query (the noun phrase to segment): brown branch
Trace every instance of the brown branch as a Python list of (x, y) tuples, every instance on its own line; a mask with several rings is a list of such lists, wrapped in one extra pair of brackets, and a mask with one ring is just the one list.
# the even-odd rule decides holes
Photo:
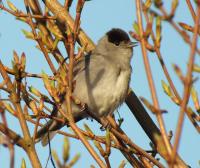
[[(165, 75), (169, 83), (170, 87), (178, 100), (178, 102), (181, 102), (182, 100), (172, 81), (170, 76), (166, 67), (163, 59), (159, 49), (155, 46), (155, 50), (158, 57), (161, 65), (163, 69)], [(186, 111), (185, 111), (189, 119), (198, 132), (200, 131), (199, 129), (200, 128), (196, 126), (197, 124), (194, 118), (188, 109), (187, 107)]]
[[(86, 148), (90, 153), (96, 161), (100, 167), (106, 167), (106, 166), (100, 158), (96, 153), (92, 147), (88, 142), (80, 131), (79, 129), (74, 122), (73, 116), (72, 114), (71, 101), (73, 86), (73, 75), (74, 57), (74, 50), (76, 38), (76, 34), (78, 28), (78, 24), (80, 21), (80, 13), (77, 13), (78, 15), (76, 18), (74, 26), (73, 33), (75, 36), (73, 36), (71, 32), (69, 35), (70, 55), (69, 56), (69, 70), (68, 75), (69, 77), (68, 82), (68, 86), (66, 99), (67, 103), (67, 116), (65, 116), (69, 121), (69, 125), (75, 133), (79, 137), (81, 141), (85, 146)], [(81, 2), (81, 0), (79, 0), (77, 6), (85, 4), (84, 3), (82, 0), (83, 3), (79, 3)]]
[[(181, 36), (183, 38), (185, 42), (191, 46), (192, 45), (192, 41), (191, 43), (189, 36), (185, 31), (180, 29), (178, 25), (171, 19), (167, 21), (172, 25), (172, 26)], [(158, 8), (160, 9), (160, 10), (164, 16), (167, 16), (167, 13), (163, 7), (162, 6)], [(197, 48), (196, 47), (196, 51), (199, 55), (200, 54), (200, 50)]]
[[(14, 11), (7, 8), (1, 4), (0, 5), (0, 9), (1, 9), (17, 17), (26, 17), (24, 18), (30, 17), (28, 15), (20, 11), (14, 12)], [(31, 18), (42, 19), (46, 19), (44, 20), (49, 19), (55, 20), (57, 18), (50, 16), (36, 15), (31, 15)]]
[[(45, 38), (46, 36), (47, 40), (50, 44), (50, 46), (53, 46), (54, 41), (50, 32), (47, 28), (46, 24), (47, 23), (40, 19), (35, 19), (36, 21), (37, 28), (41, 31)], [(28, 0), (29, 6), (30, 4), (29, 8), (30, 7), (33, 14), (38, 15), (43, 15), (42, 12), (39, 2), (36, 0)], [(64, 59), (61, 53), (57, 47), (52, 52), (52, 53), (58, 63), (62, 63)]]
[[(153, 79), (149, 62), (146, 49), (146, 42), (143, 35), (144, 35), (143, 27), (142, 24), (141, 7), (141, 2), (138, 0), (136, 0), (136, 10), (138, 22), (139, 29), (141, 42), (141, 46), (143, 58), (144, 63), (147, 76), (150, 89), (153, 102), (153, 103), (157, 110), (158, 108), (159, 110), (159, 105), (156, 93), (155, 85), (154, 84)], [(162, 137), (168, 153), (169, 155), (171, 152), (171, 146), (168, 139), (165, 127), (163, 118), (161, 113), (156, 113), (156, 115), (159, 125)]]
[(193, 19), (195, 22), (196, 15), (193, 8), (191, 3), (190, 0), (186, 0), (186, 2), (187, 4)]
[[(66, 25), (65, 22), (65, 21), (68, 22), (70, 21), (66, 20), (65, 19), (68, 14), (70, 18), (71, 16), (65, 11), (59, 11), (58, 9), (58, 11), (54, 13), (56, 17), (59, 15), (60, 15), (60, 23), (64, 23), (62, 24)], [(82, 39), (80, 39), (84, 36), (81, 37), (79, 34), (79, 43), (80, 41), (83, 46), (83, 44), (87, 44), (91, 45), (91, 48), (89, 49), (87, 48), (88, 51), (92, 49), (94, 46), (92, 42), (86, 38)], [(73, 22), (73, 18), (71, 23), (66, 26), (68, 26), (70, 27), (71, 30), (77, 30), (76, 25), (78, 28), (79, 24), (79, 23), (75, 21), (75, 23)], [(154, 143), (155, 141), (157, 145), (158, 140), (155, 137), (155, 135), (153, 135), (152, 131), (148, 134), (154, 139)], [(128, 102), (127, 104), (129, 105), (133, 105), (133, 100), (131, 101), (126, 101)], [(160, 136), (158, 128), (156, 126), (155, 132), (159, 134), (159, 136)], [(72, 65), (69, 69), (72, 71), (73, 68), (73, 63), (70, 64)], [(71, 76), (69, 81), (73, 82), (73, 76)], [(37, 3), (38, 6), (37, 0), (32, 0), (33, 3)], [(35, 17), (32, 16), (37, 16), (37, 15), (31, 15), (28, 17), (33, 18)], [(129, 93), (129, 97), (126, 99), (130, 98), (133, 98), (131, 93), (130, 95)], [(73, 128), (76, 130), (82, 132), (79, 128)], [(62, 16), (65, 12), (67, 13), (66, 16)], [(75, 125), (74, 127), (76, 127), (76, 126), (73, 122), (71, 123), (70, 121), (70, 124)], [(68, 99), (69, 103), (71, 100), (70, 96)], [(51, 1), (47, 2), (49, 0), (47, 0), (44, 2), (48, 3)], [(70, 55), (72, 56), (72, 52), (74, 54), (74, 52), (70, 51), (71, 53)], [(72, 83), (71, 82), (70, 86), (71, 84), (70, 91), (72, 87)], [(145, 111), (145, 115), (144, 116), (148, 115)], [(75, 40), (76, 38), (76, 31), (75, 33)], [(161, 142), (162, 146), (159, 147), (163, 147), (163, 142), (162, 144)], [(127, 152), (128, 150), (129, 149), (125, 150), (123, 150)], [(156, 124), (152, 123), (152, 124), (153, 126)], [(144, 130), (148, 130), (146, 127)], [(39, 18), (34, 18), (37, 20)], [(73, 55), (73, 57), (72, 62), (74, 58), (74, 56)], [(78, 138), (79, 138), (79, 136), (75, 136)], [(57, 3), (57, 1), (52, 1), (55, 2)], [(55, 18), (53, 15), (52, 18)], [(62, 18), (64, 18), (63, 20), (62, 22)], [(69, 25), (71, 24), (71, 28)], [(80, 34), (83, 32), (81, 31), (79, 32), (81, 32)], [(78, 21), (80, 19), (79, 17)], [(87, 37), (86, 34), (85, 37)], [(72, 48), (72, 47), (73, 46), (69, 47)], [(153, 97), (156, 98), (156, 96)], [(65, 3), (67, 2), (66, 0)], [(51, 3), (54, 5), (52, 2)], [(122, 145), (121, 147), (123, 148)], [(38, 21), (37, 23), (39, 23)], [(161, 139), (160, 141), (162, 141)], [(86, 41), (83, 41), (84, 40)], [(69, 108), (70, 110), (70, 107)], [(161, 121), (162, 123), (162, 120)], [(162, 132), (162, 129), (161, 130)], [(84, 137), (83, 138), (84, 140)]]
[(40, 47), (40, 48), (44, 55), (46, 59), (48, 64), (49, 64), (49, 66), (51, 69), (54, 75), (55, 73), (56, 75), (56, 70), (51, 60), (45, 47), (44, 46), (43, 42), (42, 41), (37, 35), (34, 24), (33, 23), (30, 12), (28, 2), (24, 1), (27, 3), (25, 3), (28, 16), (29, 16), (28, 18), (28, 22), (32, 30), (34, 36)]
[[(84, 136), (86, 136), (92, 140), (95, 140), (102, 143), (106, 144), (105, 139), (106, 138), (102, 138), (93, 134), (91, 136), (91, 134), (86, 132), (82, 130), (80, 130)], [(61, 119), (56, 117), (54, 117), (43, 112), (42, 112), (40, 116), (37, 117), (46, 118), (53, 119), (59, 122), (65, 122)], [(81, 139), (78, 136), (67, 133), (59, 130), (58, 133), (59, 134), (73, 138), (77, 139)], [(128, 149), (125, 149), (123, 148), (119, 145), (115, 144), (111, 144), (112, 147), (119, 149), (122, 151), (129, 152)], [(32, 123), (32, 124), (36, 124), (38, 123), (30, 118), (31, 117), (26, 117), (26, 120)], [(38, 100), (34, 97), (28, 93), (27, 94), (34, 100), (30, 100), (30, 101), (34, 101), (38, 103), (39, 103), (39, 100)], [(49, 107), (44, 106), (44, 107), (48, 112), (52, 112), (53, 111), (48, 108)], [(16, 114), (17, 113), (11, 114), (15, 116), (16, 117), (17, 117)], [(38, 124), (41, 128), (43, 125), (39, 123), (40, 124)], [(28, 106), (30, 105), (28, 104), (27, 104)]]
[(0, 112), (3, 124), (4, 124), (6, 130), (5, 135), (6, 135), (5, 138), (6, 144), (8, 147), (10, 154), (10, 168), (14, 168), (14, 144), (11, 140), (13, 139), (10, 139), (7, 135), (9, 134), (7, 121), (6, 119), (5, 112), (5, 108), (2, 102), (0, 100)]
[[(128, 104), (129, 110), (130, 108), (132, 112), (136, 119), (143, 129), (149, 138), (153, 143), (155, 147), (155, 148), (158, 152), (165, 160), (169, 160), (169, 156), (166, 150), (166, 148), (163, 148), (164, 144), (160, 131), (151, 118), (148, 114), (139, 100), (133, 91), (130, 91), (129, 94), (126, 99), (126, 103)], [(184, 168), (188, 167), (187, 166), (181, 158), (177, 155), (176, 160), (177, 163)], [(133, 101), (134, 103), (134, 104), (132, 103)]]
[[(27, 72), (23, 72), (22, 77), (29, 77), (38, 78), (42, 78), (42, 75), (38, 74), (35, 74)], [(14, 70), (9, 68), (10, 67), (4, 66), (5, 69), (8, 74), (15, 75), (15, 74)], [(49, 76), (48, 79), (51, 80), (55, 80), (55, 77), (53, 76)]]
[(144, 165), (145, 167), (146, 168), (153, 168), (153, 164), (152, 166), (144, 157), (140, 157), (140, 159)]
[(185, 113), (184, 113), (187, 109), (187, 105), (189, 100), (190, 92), (192, 81), (192, 73), (194, 65), (195, 55), (197, 43), (198, 33), (199, 22), (200, 16), (200, 7), (198, 4), (197, 7), (197, 15), (195, 19), (194, 33), (193, 36), (191, 49), (189, 58), (189, 62), (187, 70), (186, 79), (184, 84), (184, 88), (183, 99), (181, 103), (181, 106), (178, 120), (175, 137), (173, 151), (172, 150), (171, 161), (171, 165), (173, 166), (177, 151), (179, 144), (179, 142), (183, 126), (184, 116)]
[[(34, 18), (36, 19), (36, 23), (37, 27), (42, 33), (46, 38), (50, 44), (50, 46), (53, 46), (53, 42), (54, 43), (51, 35), (49, 31), (46, 26), (46, 20), (44, 23), (44, 19), (42, 20), (39, 16), (43, 16), (41, 10), (41, 9), (37, 0), (29, 0), (30, 8), (31, 6), (32, 11), (34, 14), (29, 16), (29, 17)], [(52, 52), (53, 55), (58, 63), (63, 62), (64, 59), (60, 52), (58, 48), (56, 47)], [(9, 12), (11, 14), (15, 16), (17, 14), (15, 13), (14, 13), (8, 9), (7, 8), (7, 11), (5, 7), (5, 11)], [(43, 17), (51, 18), (51, 16), (47, 16), (49, 15)], [(2, 4), (0, 7), (2, 7), (3, 9)], [(38, 17), (34, 17), (34, 16), (38, 16)]]
[(19, 135), (17, 134), (13, 131), (4, 125), (5, 124), (0, 123), (0, 131), (11, 139), (12, 139), (13, 143), (18, 145), (18, 146), (23, 148), (24, 149), (26, 148), (26, 144), (24, 139)]
[[(170, 76), (164, 61), (159, 48), (157, 46), (155, 40), (156, 42), (156, 39), (153, 31), (151, 31), (151, 36), (154, 43), (154, 47), (152, 48), (154, 48), (157, 55), (158, 59), (160, 63), (164, 73), (169, 83), (170, 87), (172, 90), (175, 96), (178, 100), (178, 102), (181, 102), (182, 101), (180, 96)], [(194, 118), (191, 113), (190, 113), (188, 109), (187, 108), (186, 113), (187, 115), (193, 125), (197, 130), (199, 133), (200, 128), (199, 130), (199, 127), (196, 126), (197, 124)], [(149, 18), (145, 10), (144, 12), (145, 18), (147, 21), (148, 22), (149, 22)]]
[(74, 0), (65, 0), (64, 8), (65, 7), (68, 11), (70, 7), (73, 1)]
[[(74, 22), (70, 15), (69, 15), (64, 8), (55, 0), (53, 2), (53, 3), (48, 0), (46, 0), (45, 3), (50, 10), (56, 15), (58, 16), (58, 20), (62, 23), (65, 24), (66, 22), (68, 26), (69, 25), (72, 30), (74, 23)], [(82, 39), (82, 44), (89, 44), (90, 46), (91, 47), (87, 47), (87, 51), (89, 51), (93, 49), (94, 48), (94, 44), (93, 43), (82, 30), (80, 30), (79, 39), (81, 39)], [(149, 135), (155, 140), (153, 140), (156, 144), (160, 141), (156, 139), (158, 138), (157, 137), (155, 133), (156, 132), (158, 136), (160, 133), (158, 129), (153, 129), (155, 130), (154, 134), (153, 132), (149, 132)], [(129, 107), (134, 107), (134, 105), (135, 103), (131, 100), (135, 98), (134, 97), (132, 94), (128, 94), (130, 95), (126, 99), (131, 101), (126, 101)], [(147, 116), (148, 119), (148, 115), (146, 111), (144, 109), (143, 117)], [(135, 115), (137, 115), (133, 110), (133, 108), (131, 108), (132, 113)], [(160, 153), (166, 154), (167, 153), (162, 151), (164, 150), (160, 150)], [(151, 125), (156, 127), (157, 128), (153, 122), (151, 122)], [(144, 121), (146, 122), (146, 120), (145, 120), (141, 121), (144, 123), (143, 126), (145, 125)], [(148, 128), (144, 128), (146, 129), (145, 132), (148, 132)], [(138, 115), (138, 119), (139, 117), (141, 119), (142, 117)], [(142, 123), (140, 122), (139, 122), (140, 124)]]
[[(72, 31), (74, 27), (74, 22), (73, 18), (72, 18), (64, 7), (56, 0), (43, 0), (44, 3), (48, 8), (57, 18), (58, 22), (59, 22), (65, 26), (66, 28), (69, 27)], [(87, 53), (88, 52), (94, 49), (95, 45), (92, 41), (85, 33), (81, 28), (78, 37), (79, 38), (78, 42), (83, 46), (86, 44), (88, 44), (86, 48)]]
[[(69, 67), (68, 77), (69, 75), (68, 83), (69, 81), (68, 85), (66, 98), (67, 106), (67, 115), (61, 110), (58, 108), (61, 114), (66, 118), (69, 123), (69, 125), (78, 136), (82, 142), (86, 147), (90, 153), (94, 158), (96, 160), (100, 167), (106, 167), (105, 165), (93, 149), (79, 130), (79, 129), (76, 125), (73, 120), (73, 117), (71, 113), (71, 99), (72, 91), (73, 73), (73, 68), (74, 50), (75, 38), (74, 40), (72, 34), (70, 34), (71, 40), (69, 44), (70, 44)], [(59, 20), (59, 17), (60, 16), (61, 16), (60, 18), (62, 18), (63, 14), (67, 13), (66, 12), (65, 8), (60, 5), (57, 1), (44, 1), (45, 5), (58, 17), (58, 21), (59, 21), (62, 23), (63, 23), (63, 19)], [(73, 30), (74, 26), (70, 28), (75, 32), (77, 31), (75, 30), (76, 31)], [(54, 13), (55, 11), (56, 8), (56, 14)], [(71, 17), (69, 14), (68, 16), (71, 18)], [(60, 15), (60, 11), (62, 15)], [(52, 4), (53, 6), (53, 8), (52, 8)], [(62, 9), (62, 11), (59, 10)], [(49, 7), (48, 5), (49, 3)], [(67, 19), (69, 19), (68, 17)], [(57, 5), (59, 6), (56, 6)]]
[(11, 100), (15, 107), (18, 113), (18, 115), (20, 122), (23, 132), (24, 136), (30, 137), (30, 134), (26, 123), (25, 120), (24, 116), (18, 101), (20, 100), (17, 100), (17, 96), (13, 86), (9, 77), (6, 72), (4, 67), (1, 61), (0, 62), (0, 72), (2, 76), (5, 81), (6, 84), (8, 88), (12, 89), (11, 98), (12, 96)]
[[(164, 166), (154, 158), (150, 155), (147, 153), (142, 149), (131, 141), (128, 137), (119, 127), (118, 125), (116, 129), (115, 127), (116, 127), (113, 123), (113, 119), (110, 117), (108, 117), (109, 121), (109, 125), (110, 123), (112, 127), (110, 130), (115, 136), (123, 141), (124, 141), (124, 143), (128, 145), (132, 148), (136, 150), (138, 153), (147, 158), (157, 166), (161, 168), (164, 168)], [(104, 119), (101, 119), (100, 123), (105, 127), (106, 126), (108, 122)]]
[[(113, 140), (117, 145), (121, 147), (120, 149), (119, 147), (119, 149), (124, 156), (129, 162), (133, 167), (139, 168), (143, 168), (143, 166), (132, 153), (133, 153), (131, 150), (129, 150), (125, 143), (119, 138), (116, 136), (112, 134), (113, 135), (112, 138)], [(135, 151), (133, 152), (137, 155), (141, 155), (138, 153), (135, 152)], [(114, 124), (116, 124), (115, 122)], [(127, 150), (124, 150), (125, 149)]]
[[(20, 123), (25, 140), (26, 144), (26, 146), (25, 150), (30, 154), (29, 157), (31, 161), (32, 165), (36, 166), (34, 167), (38, 166), (38, 168), (41, 167), (40, 163), (38, 158), (33, 144), (32, 141), (28, 127), (26, 122), (25, 117), (21, 108), (21, 106), (19, 100), (17, 99), (17, 95), (15, 91), (14, 87), (1, 61), (0, 62), (0, 72), (8, 88), (12, 89), (11, 98), (11, 100), (17, 112), (18, 119)], [(29, 151), (31, 152), (28, 152)]]
[[(167, 160), (169, 160), (169, 156), (163, 151), (167, 150), (164, 148), (163, 147), (161, 151), (159, 148), (156, 147), (163, 146), (163, 144), (162, 139), (159, 138), (160, 134), (158, 128), (155, 126), (153, 127), (154, 124), (150, 117), (147, 115), (142, 114), (145, 113), (145, 109), (141, 107), (143, 106), (142, 105), (138, 106), (132, 106), (128, 107), (134, 110), (131, 111), (135, 111), (135, 116), (139, 123), (143, 123), (144, 120), (145, 122), (145, 123), (141, 125), (146, 132), (146, 133), (153, 142), (155, 146), (157, 151)], [(154, 43), (154, 48), (158, 57), (160, 63), (166, 77), (175, 95), (179, 101), (180, 102), (181, 102), (181, 98), (178, 93), (170, 76), (166, 67), (163, 59), (159, 49), (155, 43), (155, 36), (153, 31), (151, 29), (151, 36)], [(132, 100), (128, 98), (127, 99), (126, 101), (132, 101), (136, 103), (134, 104), (141, 104), (138, 100), (136, 96), (133, 92), (129, 93), (132, 95)], [(183, 167), (187, 167), (187, 166), (179, 156), (177, 156), (176, 161), (177, 163)], [(144, 15), (147, 22), (149, 22), (149, 17), (148, 19), (147, 11), (144, 10)], [(189, 112), (187, 109), (187, 114), (192, 123), (194, 124)], [(156, 135), (156, 138), (153, 136)]]

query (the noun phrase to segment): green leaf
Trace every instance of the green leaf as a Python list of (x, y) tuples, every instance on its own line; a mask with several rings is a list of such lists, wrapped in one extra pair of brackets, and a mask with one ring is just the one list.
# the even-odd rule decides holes
[(173, 0), (172, 3), (172, 9), (175, 10), (177, 8), (178, 4), (178, 0)]
[(26, 38), (30, 39), (34, 39), (34, 36), (32, 32), (29, 32), (23, 29), (22, 30), (22, 31)]
[(198, 98), (198, 94), (195, 88), (193, 86), (191, 89), (191, 95), (195, 108), (197, 111), (200, 110), (199, 99)]
[(144, 6), (145, 10), (147, 10), (151, 7), (152, 3), (152, 0), (146, 0), (146, 3), (145, 1)]
[(30, 92), (39, 97), (41, 97), (41, 93), (35, 88), (33, 86), (29, 86), (31, 87), (28, 87)]
[(81, 155), (79, 154), (80, 153), (76, 154), (70, 162), (69, 165), (69, 167), (72, 167), (79, 159)]
[(21, 56), (21, 61), (20, 59), (21, 66), (24, 72), (25, 69), (26, 63), (26, 57), (24, 51)]
[(26, 163), (24, 158), (23, 157), (21, 164), (21, 168), (26, 168)]
[(68, 160), (69, 158), (69, 156), (70, 146), (69, 141), (67, 137), (64, 138), (63, 149), (63, 160), (65, 164)]
[(195, 63), (193, 70), (195, 72), (196, 72), (200, 73), (200, 66), (199, 66), (196, 64)]
[(161, 17), (157, 16), (156, 19), (156, 43), (158, 47), (160, 47), (161, 35)]
[(7, 1), (7, 5), (8, 3), (9, 8), (15, 12), (19, 11), (18, 10), (13, 3), (8, 0)]
[(84, 123), (84, 127), (86, 131), (92, 135), (94, 135), (94, 134), (87, 124)]
[(137, 22), (134, 22), (133, 27), (136, 33), (139, 35), (139, 27)]
[(169, 88), (169, 84), (168, 86), (163, 80), (161, 80), (162, 86), (165, 93), (170, 97), (172, 97), (172, 92), (170, 86)]

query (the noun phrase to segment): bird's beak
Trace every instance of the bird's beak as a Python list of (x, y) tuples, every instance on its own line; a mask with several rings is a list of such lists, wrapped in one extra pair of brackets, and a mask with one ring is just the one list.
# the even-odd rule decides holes
[(129, 42), (128, 46), (131, 48), (134, 47), (138, 46), (138, 42)]

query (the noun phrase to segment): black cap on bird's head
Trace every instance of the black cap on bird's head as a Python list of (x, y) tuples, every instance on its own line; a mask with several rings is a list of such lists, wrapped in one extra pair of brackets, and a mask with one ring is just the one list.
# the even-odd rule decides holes
[(106, 34), (109, 42), (110, 42), (118, 46), (118, 44), (119, 46), (121, 42), (122, 44), (122, 42), (126, 44), (130, 47), (132, 47), (136, 46), (137, 42), (131, 42), (129, 37), (127, 33), (121, 29), (117, 28), (114, 28), (112, 29), (108, 32)]

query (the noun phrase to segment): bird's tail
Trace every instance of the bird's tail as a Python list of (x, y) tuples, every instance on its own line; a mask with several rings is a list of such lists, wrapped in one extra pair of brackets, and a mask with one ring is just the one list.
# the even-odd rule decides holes
[[(41, 141), (42, 145), (45, 146), (49, 143), (56, 134), (58, 130), (62, 128), (62, 127), (66, 125), (67, 127), (70, 126), (66, 123), (63, 123), (52, 119), (50, 120), (40, 129), (39, 130), (36, 135), (35, 140), (36, 143)], [(74, 116), (74, 121), (77, 122), (83, 119), (85, 117), (82, 115), (83, 116), (79, 115), (77, 115), (79, 116)]]
[(42, 141), (41, 142), (44, 147), (45, 146), (47, 145), (52, 138), (56, 135), (57, 131), (58, 130), (64, 126), (65, 125), (61, 123), (54, 120), (51, 120), (49, 121), (40, 129), (39, 130), (37, 133), (35, 141), (38, 142)]

